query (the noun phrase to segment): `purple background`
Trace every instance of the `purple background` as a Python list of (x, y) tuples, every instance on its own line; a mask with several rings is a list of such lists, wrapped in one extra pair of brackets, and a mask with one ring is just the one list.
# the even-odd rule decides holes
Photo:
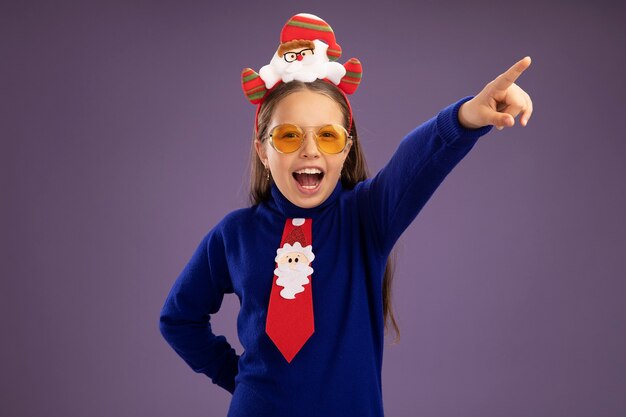
[[(364, 62), (363, 84), (351, 100), (372, 174), (383, 166), (406, 133), (457, 99), (473, 93), (527, 54), (534, 62), (518, 83), (533, 97), (535, 112), (526, 129), (518, 126), (486, 135), (448, 177), (398, 243), (399, 257), (394, 289), (394, 303), (403, 335), (399, 344), (386, 346), (383, 374), (385, 408), (388, 416), (623, 416), (626, 410), (626, 221), (626, 144), (624, 137), (625, 7), (617, 2), (399, 2), (365, 4), (361, 1), (256, 2), (215, 5), (208, 1), (150, 2), (3, 2), (0, 18), (1, 211), (0, 314), (2, 327), (0, 405), (1, 416), (225, 416), (230, 395), (190, 369), (163, 340), (158, 329), (159, 312), (169, 289), (204, 234), (226, 214), (246, 204), (247, 176), (254, 107), (247, 102), (240, 87), (240, 70), (265, 66), (277, 46), (281, 26), (296, 12), (312, 12), (330, 22), (344, 51), (340, 63), (353, 56)], [(239, 349), (235, 325), (238, 301), (229, 295), (213, 326)]]

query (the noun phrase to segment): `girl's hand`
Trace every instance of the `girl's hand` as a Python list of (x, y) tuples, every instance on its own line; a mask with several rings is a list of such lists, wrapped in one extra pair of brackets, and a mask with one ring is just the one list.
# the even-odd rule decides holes
[(533, 110), (533, 106), (530, 96), (513, 82), (531, 65), (531, 59), (527, 56), (515, 64), (505, 72), (489, 83), (472, 99), (464, 103), (459, 109), (458, 118), (461, 125), (469, 129), (474, 129), (489, 125), (495, 125), (500, 131), (505, 127), (512, 127), (515, 123), (515, 118), (521, 113), (520, 121), (522, 126), (526, 126)]

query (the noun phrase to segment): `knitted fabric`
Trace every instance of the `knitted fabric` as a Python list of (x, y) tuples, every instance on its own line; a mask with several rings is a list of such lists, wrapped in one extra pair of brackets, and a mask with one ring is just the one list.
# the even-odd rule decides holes
[[(194, 371), (205, 374), (216, 384), (233, 393), (228, 417), (271, 416), (380, 417), (384, 415), (381, 374), (384, 342), (384, 324), (382, 291), (384, 271), (391, 249), (445, 178), (492, 126), (473, 130), (463, 128), (458, 121), (458, 109), (470, 96), (445, 108), (437, 115), (407, 134), (387, 164), (373, 177), (360, 182), (352, 189), (345, 189), (340, 180), (330, 196), (317, 207), (301, 208), (288, 201), (273, 183), (269, 200), (254, 206), (232, 211), (206, 234), (174, 284), (161, 311), (160, 328), (166, 340)], [(285, 223), (290, 218), (312, 219), (312, 246), (315, 251), (313, 297), (315, 331), (291, 362), (287, 362), (264, 330), (276, 256), (276, 248), (280, 246)], [(241, 304), (237, 321), (238, 335), (244, 350), (239, 356), (225, 338), (213, 333), (210, 318), (219, 311), (224, 294), (235, 293)]]

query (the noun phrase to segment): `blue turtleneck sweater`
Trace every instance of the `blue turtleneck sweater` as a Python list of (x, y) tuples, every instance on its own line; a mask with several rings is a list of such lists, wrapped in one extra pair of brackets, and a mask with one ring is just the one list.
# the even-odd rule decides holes
[[(214, 383), (233, 393), (228, 417), (297, 416), (383, 416), (381, 377), (384, 335), (382, 284), (387, 259), (393, 246), (450, 171), (493, 126), (472, 130), (463, 128), (458, 121), (458, 108), (472, 97), (467, 97), (441, 110), (439, 114), (412, 131), (405, 137), (388, 163), (374, 177), (358, 183), (352, 190), (345, 189), (339, 181), (330, 196), (317, 207), (305, 209), (294, 205), (272, 184), (270, 200), (260, 204), (231, 212), (206, 234), (170, 291), (160, 316), (160, 330), (166, 340), (194, 371), (206, 374)], [(284, 225), (287, 218), (311, 218), (314, 259), (312, 288), (315, 331), (289, 364), (265, 332), (267, 310), (274, 274), (276, 250), (280, 245)], [(217, 313), (226, 293), (236, 293), (241, 305), (237, 323), (239, 338), (244, 350), (240, 357), (223, 336), (217, 336), (211, 330), (210, 315)]]

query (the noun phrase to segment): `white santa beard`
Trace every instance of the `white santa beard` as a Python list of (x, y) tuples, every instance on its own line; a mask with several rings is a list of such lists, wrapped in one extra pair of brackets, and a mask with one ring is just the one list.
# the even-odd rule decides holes
[(291, 73), (296, 80), (304, 82), (312, 82), (319, 78), (320, 79), (325, 78), (325, 74), (326, 72), (323, 66), (319, 64), (315, 64), (311, 65), (302, 65), (298, 70)]
[(267, 89), (272, 88), (280, 79), (284, 82), (290, 82), (295, 80), (305, 82), (312, 82), (318, 79), (328, 78), (332, 82), (337, 85), (346, 74), (346, 70), (344, 66), (336, 62), (329, 62), (327, 55), (328, 45), (318, 40), (314, 40), (315, 46), (313, 55), (306, 56), (300, 61), (296, 61), (289, 63), (285, 61), (283, 57), (273, 54), (270, 64), (263, 67), (259, 72), (260, 77), (265, 83)]
[(302, 70), (304, 65), (300, 62), (296, 61), (291, 63), (290, 63), (285, 66), (284, 71), (286, 73), (297, 73), (297, 72)]
[(283, 298), (290, 299), (294, 299), (295, 295), (304, 291), (303, 285), (307, 284), (311, 281), (307, 277), (313, 273), (313, 268), (305, 264), (296, 265), (294, 270), (291, 268), (290, 264), (286, 263), (284, 264), (279, 264), (274, 272), (278, 278), (275, 283), (283, 288), (280, 293)]

